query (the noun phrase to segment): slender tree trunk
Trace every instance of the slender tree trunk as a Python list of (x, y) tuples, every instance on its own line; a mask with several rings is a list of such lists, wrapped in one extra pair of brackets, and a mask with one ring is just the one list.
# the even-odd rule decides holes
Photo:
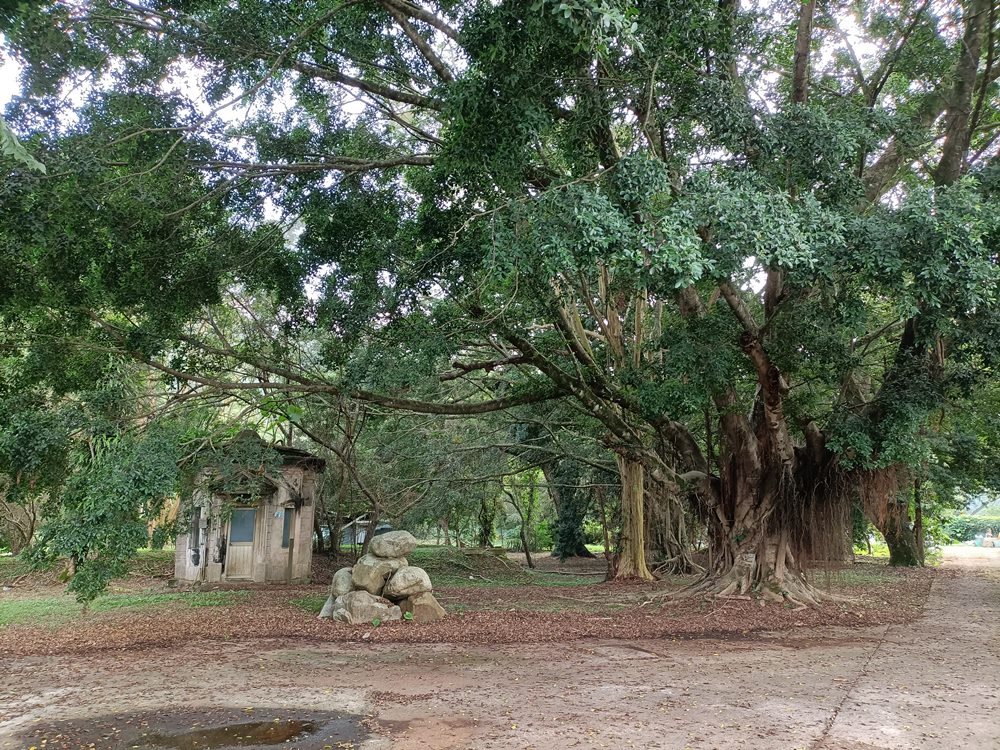
[(621, 487), (622, 525), (621, 540), (614, 563), (614, 579), (637, 579), (651, 581), (655, 578), (647, 567), (644, 512), (645, 498), (645, 474), (642, 464), (633, 458), (617, 455), (617, 461), (621, 478)]
[(520, 529), (520, 539), (523, 551), (526, 559), (526, 563), (529, 568), (535, 568), (535, 564), (532, 559), (530, 549), (530, 547), (525, 529), (525, 525), (523, 519)]
[(448, 516), (445, 516), (440, 519), (440, 525), (443, 530), (444, 538), (444, 546), (449, 547), (451, 546), (450, 534), (449, 521)]
[(526, 530), (530, 524), (531, 520), (531, 510), (533, 506), (533, 500), (530, 498), (527, 509), (523, 509), (516, 497), (512, 493), (508, 492), (508, 496), (514, 509), (518, 515), (520, 520), (519, 535), (522, 548), (526, 559), (526, 563), (529, 568), (534, 568), (535, 566), (531, 556), (529, 543)]
[(607, 559), (611, 555), (611, 547), (609, 526), (605, 498), (605, 487), (598, 487), (595, 491), (597, 494), (598, 504), (601, 515), (603, 538), (604, 554)]
[(318, 554), (323, 554), (325, 548), (321, 525), (320, 520), (318, 515), (314, 514), (313, 518), (314, 530), (316, 541), (314, 551)]
[(368, 553), (372, 539), (376, 529), (380, 522), (381, 518), (381, 508), (374, 505), (366, 531), (364, 540), (361, 551), (362, 556)]
[(914, 506), (914, 533), (919, 561), (922, 566), (925, 562), (925, 542), (923, 524), (922, 493), (922, 488), (923, 482), (921, 473), (918, 471), (913, 482)]

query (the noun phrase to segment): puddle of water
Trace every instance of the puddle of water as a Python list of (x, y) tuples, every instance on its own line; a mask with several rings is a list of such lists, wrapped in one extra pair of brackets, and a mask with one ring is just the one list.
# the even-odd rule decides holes
[(210, 750), (220, 748), (251, 746), (264, 746), (282, 744), (314, 734), (319, 728), (315, 721), (289, 720), (281, 722), (253, 722), (194, 730), (178, 734), (167, 735), (161, 734), (149, 735), (144, 738), (146, 743), (155, 747), (174, 748), (178, 750)]
[[(359, 716), (340, 712), (262, 707), (241, 709), (214, 707), (172, 707), (160, 709), (76, 719), (35, 720), (19, 738), (18, 748), (86, 748), (90, 750), (216, 750), (250, 748), (265, 750), (281, 747), (298, 750), (325, 750), (329, 748), (357, 748), (368, 735)], [(6, 747), (0, 740), (0, 748)]]

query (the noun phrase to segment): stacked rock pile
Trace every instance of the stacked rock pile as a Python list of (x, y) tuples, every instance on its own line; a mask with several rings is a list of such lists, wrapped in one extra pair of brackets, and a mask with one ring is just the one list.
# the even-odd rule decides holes
[(409, 565), (406, 556), (414, 550), (417, 544), (416, 539), (407, 531), (393, 531), (372, 538), (368, 553), (361, 557), (354, 566), (340, 569), (333, 576), (330, 595), (318, 617), (353, 624), (369, 623), (375, 620), (385, 622), (402, 619), (405, 613), (411, 613), (413, 622), (431, 622), (444, 618), (445, 612), (432, 593), (432, 585), (428, 575), (422, 568)]

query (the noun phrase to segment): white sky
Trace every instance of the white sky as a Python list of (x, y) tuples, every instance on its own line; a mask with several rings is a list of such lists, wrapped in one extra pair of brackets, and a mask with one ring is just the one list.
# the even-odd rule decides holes
[(0, 34), (0, 108), (4, 107), (17, 92), (17, 78), (19, 71), (19, 66), (6, 54), (4, 49), (6, 40), (2, 34)]

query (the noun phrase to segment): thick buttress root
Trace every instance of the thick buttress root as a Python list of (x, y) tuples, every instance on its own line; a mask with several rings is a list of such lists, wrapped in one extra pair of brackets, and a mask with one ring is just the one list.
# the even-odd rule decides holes
[(787, 570), (779, 577), (772, 572), (762, 576), (749, 565), (735, 565), (720, 575), (711, 573), (682, 590), (671, 595), (676, 598), (705, 597), (730, 598), (758, 598), (763, 601), (790, 604), (797, 608), (818, 607), (824, 602), (850, 602), (850, 599), (824, 591), (809, 583), (801, 573)]

